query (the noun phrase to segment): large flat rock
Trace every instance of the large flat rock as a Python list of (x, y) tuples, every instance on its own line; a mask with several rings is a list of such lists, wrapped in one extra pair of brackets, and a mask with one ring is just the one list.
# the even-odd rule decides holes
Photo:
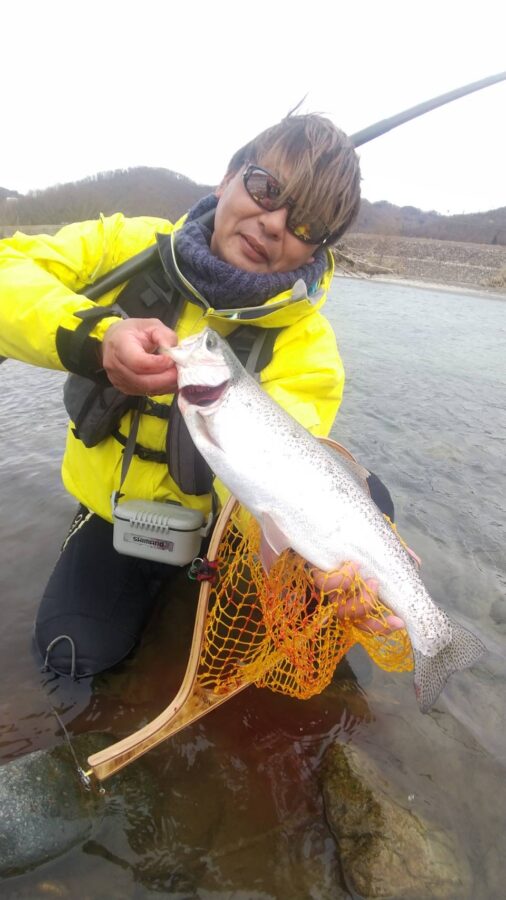
[(453, 836), (416, 815), (397, 797), (395, 787), (363, 752), (352, 746), (335, 743), (328, 751), (322, 767), (323, 793), (327, 820), (338, 847), (343, 874), (350, 889), (364, 898), (379, 898), (389, 900), (467, 900), (472, 897), (469, 864)]

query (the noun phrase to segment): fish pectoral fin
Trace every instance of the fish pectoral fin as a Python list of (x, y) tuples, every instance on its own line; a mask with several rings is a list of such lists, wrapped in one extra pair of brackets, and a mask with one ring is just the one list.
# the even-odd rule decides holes
[(451, 621), (452, 633), (452, 639), (449, 644), (432, 657), (427, 656), (413, 648), (415, 668), (415, 693), (422, 713), (427, 713), (436, 701), (450, 675), (474, 664), (485, 652), (486, 648), (479, 638), (455, 621)]
[(290, 542), (282, 530), (268, 513), (264, 513), (261, 518), (261, 533), (260, 554), (262, 563), (267, 573), (280, 555), (286, 549), (290, 546)]

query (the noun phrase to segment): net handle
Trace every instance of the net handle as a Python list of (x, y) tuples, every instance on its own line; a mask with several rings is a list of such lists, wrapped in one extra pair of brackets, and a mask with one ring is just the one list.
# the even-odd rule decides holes
[(328, 437), (320, 437), (319, 441), (333, 449), (351, 461), (357, 464), (357, 461), (350, 451), (332, 438)]

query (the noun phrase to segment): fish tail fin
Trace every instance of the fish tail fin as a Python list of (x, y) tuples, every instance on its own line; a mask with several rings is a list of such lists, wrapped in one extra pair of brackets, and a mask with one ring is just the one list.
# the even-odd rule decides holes
[(446, 646), (435, 655), (431, 657), (425, 655), (418, 650), (413, 649), (414, 656), (415, 672), (414, 678), (416, 695), (421, 712), (426, 713), (433, 706), (451, 674), (474, 664), (485, 652), (486, 648), (480, 639), (458, 623), (451, 621), (452, 639)]

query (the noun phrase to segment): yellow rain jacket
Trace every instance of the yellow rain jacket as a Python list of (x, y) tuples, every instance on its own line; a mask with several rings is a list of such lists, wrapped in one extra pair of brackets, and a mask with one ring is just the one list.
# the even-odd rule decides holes
[[(65, 370), (57, 349), (58, 330), (74, 331), (83, 321), (74, 314), (97, 304), (75, 293), (155, 242), (156, 233), (167, 234), (183, 225), (185, 216), (175, 226), (166, 220), (149, 217), (125, 218), (121, 213), (99, 219), (66, 226), (53, 236), (17, 234), (0, 242), (0, 354), (45, 368)], [(344, 372), (331, 325), (320, 312), (333, 276), (333, 257), (328, 251), (328, 267), (316, 297), (294, 296), (287, 290), (248, 312), (247, 324), (283, 330), (276, 337), (272, 358), (260, 375), (264, 390), (313, 434), (320, 436), (328, 435), (341, 400), (344, 383)], [(111, 494), (119, 488), (123, 447), (112, 435), (89, 449), (69, 429), (61, 473), (66, 488), (77, 500), (106, 520), (112, 521)], [(125, 499), (172, 500), (209, 512), (210, 496), (185, 495), (171, 477), (166, 464), (141, 460), (134, 454), (122, 490)], [(181, 339), (208, 326), (226, 337), (240, 323), (241, 310), (207, 310), (203, 316), (202, 308), (187, 301), (175, 330)], [(142, 446), (162, 452), (166, 445), (167, 422), (153, 416), (141, 416), (137, 440)], [(96, 324), (89, 336), (100, 341), (116, 317), (106, 317)], [(119, 286), (98, 300), (100, 307), (112, 304), (124, 286)], [(122, 418), (119, 428), (124, 436), (129, 434), (132, 412)], [(172, 395), (156, 398), (158, 402), (172, 403)]]

